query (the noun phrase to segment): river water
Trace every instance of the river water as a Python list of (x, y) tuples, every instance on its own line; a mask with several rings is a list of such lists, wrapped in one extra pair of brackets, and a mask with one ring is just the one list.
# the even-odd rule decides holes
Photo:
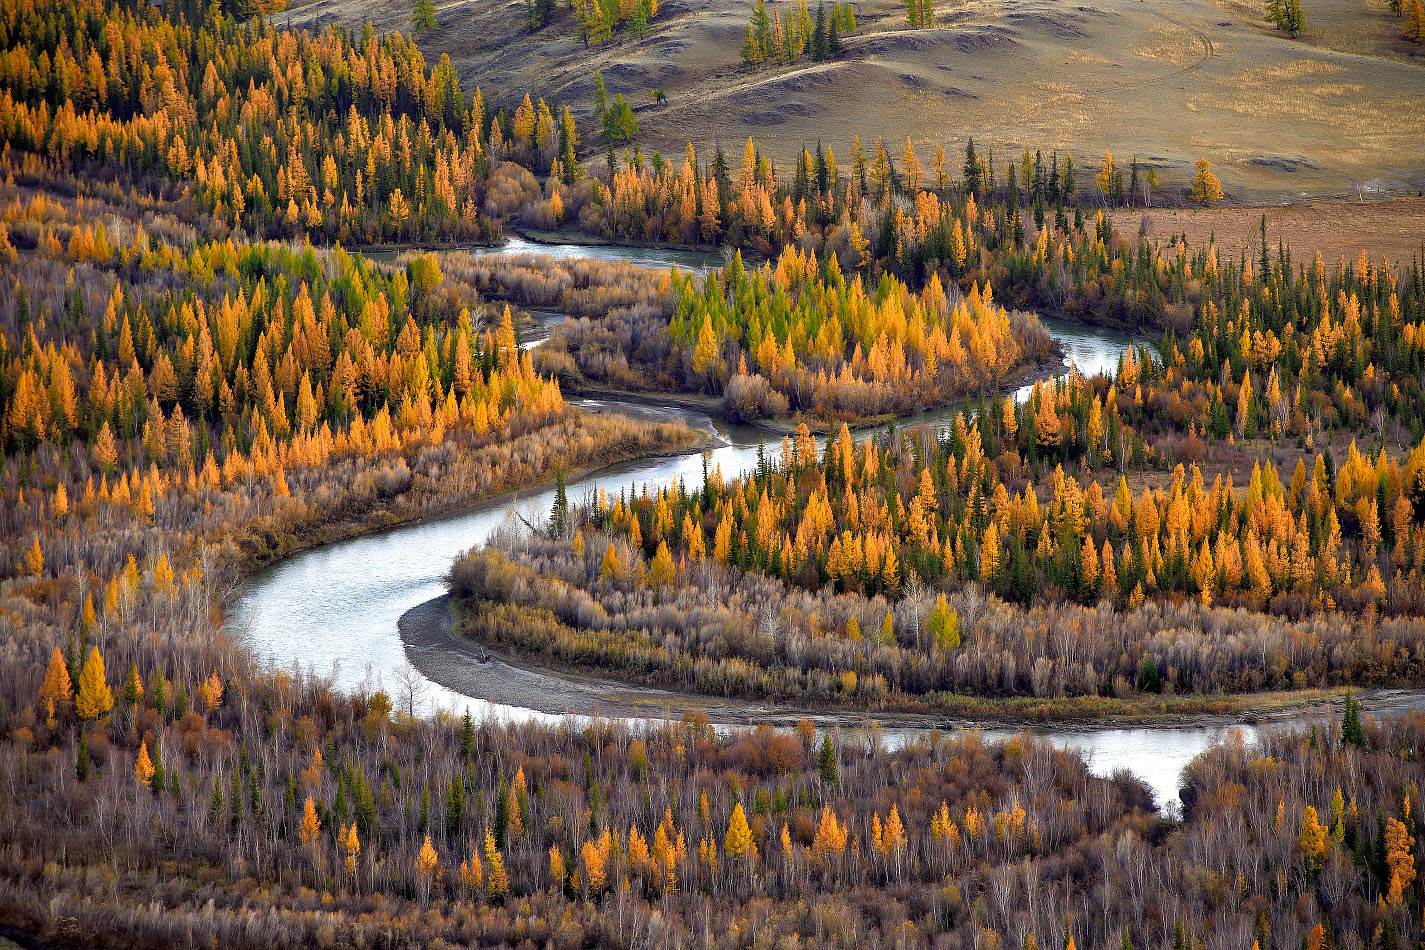
[[(331, 678), (338, 688), (380, 687), (395, 695), (403, 668), (423, 682), (426, 707), (470, 712), (473, 718), (553, 721), (559, 716), (502, 702), (500, 695), (470, 697), (442, 687), (410, 669), (396, 623), (404, 612), (444, 593), (444, 578), (453, 561), (507, 520), (512, 503), (507, 500), (428, 521), (309, 550), (270, 566), (247, 581), (228, 621), (241, 631), (254, 653), (278, 667), (306, 669)], [(1187, 725), (1152, 728), (1048, 728), (1032, 730), (1063, 746), (1082, 750), (1095, 772), (1105, 775), (1126, 768), (1151, 786), (1161, 806), (1176, 804), (1181, 767), (1223, 736), (1226, 726)], [(566, 486), (571, 500), (590, 498), (601, 486), (613, 494), (632, 484), (652, 490), (681, 478), (691, 485), (702, 484), (703, 460), (700, 453), (614, 465)], [(708, 453), (708, 462), (729, 477), (754, 465), (761, 433), (697, 413), (586, 400), (576, 402), (593, 411), (619, 411), (651, 417), (678, 417), (715, 432), (722, 444)], [(1115, 332), (1045, 320), (1070, 360), (1087, 374), (1114, 367), (1130, 337)], [(689, 265), (680, 253), (640, 249), (635, 258), (629, 249), (567, 245), (555, 249), (561, 256), (619, 257), (650, 266)], [(553, 490), (533, 490), (514, 501), (533, 520), (545, 518), (553, 502)], [(886, 728), (881, 736), (888, 745), (903, 742), (919, 730)], [(943, 424), (954, 412), (942, 410), (911, 421)], [(549, 246), (512, 242), (508, 250), (552, 252)], [(1009, 731), (987, 727), (986, 736), (1006, 735)], [(964, 723), (946, 723), (947, 728), (965, 728)]]

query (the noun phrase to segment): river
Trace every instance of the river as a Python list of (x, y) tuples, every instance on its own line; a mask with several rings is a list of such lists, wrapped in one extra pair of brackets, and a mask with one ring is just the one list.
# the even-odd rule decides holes
[[(338, 688), (380, 687), (395, 695), (401, 670), (414, 677), (424, 695), (423, 706), (509, 720), (556, 720), (565, 708), (556, 691), (541, 695), (540, 684), (559, 677), (514, 669), (506, 680), (486, 675), (480, 695), (467, 695), (434, 683), (409, 667), (397, 622), (408, 611), (445, 593), (444, 577), (453, 561), (507, 520), (512, 502), (503, 500), (435, 519), (308, 550), (264, 569), (246, 582), (228, 618), (258, 656), (281, 668), (296, 667), (330, 677)], [(1035, 728), (1058, 745), (1082, 750), (1096, 773), (1107, 775), (1124, 768), (1145, 780), (1162, 806), (1177, 803), (1179, 773), (1186, 763), (1219, 739), (1230, 725), (1214, 724), (1145, 728)], [(700, 485), (703, 468), (701, 452), (614, 465), (566, 486), (572, 501), (590, 497), (601, 487), (615, 494), (632, 483), (652, 489), (681, 480)], [(575, 399), (589, 411), (618, 411), (653, 417), (679, 417), (715, 433), (720, 445), (709, 452), (709, 463), (731, 476), (754, 465), (761, 433), (693, 412)], [(1088, 374), (1113, 366), (1131, 338), (1121, 333), (1045, 320), (1067, 357)], [(515, 499), (532, 519), (545, 517), (553, 502), (553, 490), (534, 490)], [(679, 253), (642, 249), (634, 262), (651, 266), (686, 265)], [(922, 730), (887, 728), (880, 733), (887, 744), (901, 743)], [(954, 412), (942, 410), (909, 420), (942, 425)], [(594, 247), (582, 250), (587, 256), (629, 255), (629, 249)], [(500, 684), (522, 677), (526, 680), (516, 703)], [(476, 664), (476, 660), (446, 647), (448, 663)], [(511, 250), (549, 251), (545, 245), (515, 246)], [(986, 728), (987, 737), (1009, 734), (1004, 728)], [(572, 257), (578, 246), (564, 245), (559, 252)], [(945, 723), (946, 728), (968, 728), (964, 723)], [(646, 708), (657, 709), (656, 695)], [(715, 707), (708, 714), (717, 723)], [(1242, 725), (1249, 734), (1257, 727)]]

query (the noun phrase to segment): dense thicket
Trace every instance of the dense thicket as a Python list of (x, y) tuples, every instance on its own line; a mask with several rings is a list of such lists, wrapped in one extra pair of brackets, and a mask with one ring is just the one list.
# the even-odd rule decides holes
[(623, 309), (598, 320), (571, 321), (556, 327), (539, 356), (541, 368), (577, 370), (574, 379), (639, 390), (666, 391), (669, 387), (719, 396), (733, 419), (750, 420), (792, 412), (821, 421), (905, 414), (942, 404), (974, 392), (997, 389), (1006, 379), (1045, 367), (1054, 347), (1035, 315), (1004, 310), (975, 288), (964, 298), (955, 287), (948, 296), (936, 276), (919, 295), (888, 274), (869, 292), (855, 274), (848, 281), (833, 256), (822, 262), (788, 248), (773, 265), (747, 270), (738, 254), (729, 265), (706, 279), (674, 273), (668, 314), (660, 313), (652, 296), (643, 307)]

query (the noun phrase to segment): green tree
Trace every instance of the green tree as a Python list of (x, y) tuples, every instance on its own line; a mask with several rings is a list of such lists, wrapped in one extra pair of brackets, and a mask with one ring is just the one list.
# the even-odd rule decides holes
[(570, 517), (564, 476), (561, 470), (556, 477), (556, 485), (555, 498), (551, 509), (549, 530), (551, 535), (556, 538), (564, 537), (569, 526)]
[(959, 615), (948, 606), (945, 596), (941, 594), (930, 614), (928, 626), (938, 647), (944, 650), (954, 649), (960, 645)]
[(631, 107), (622, 94), (617, 93), (613, 102), (604, 112), (603, 125), (605, 140), (610, 145), (631, 143), (637, 136), (639, 132), (638, 124)]
[(972, 193), (978, 192), (982, 173), (982, 165), (977, 156), (972, 137), (967, 143), (965, 159), (962, 170), (966, 190)]
[(839, 777), (836, 751), (829, 734), (824, 734), (822, 744), (818, 756), (818, 764), (821, 781), (827, 785), (834, 785), (839, 783)]
[(1347, 693), (1340, 726), (1342, 741), (1352, 746), (1363, 747), (1365, 743), (1365, 737), (1362, 723), (1360, 705), (1353, 693)]
[(411, 31), (418, 34), (436, 29), (438, 25), (433, 0), (414, 0), (411, 22)]

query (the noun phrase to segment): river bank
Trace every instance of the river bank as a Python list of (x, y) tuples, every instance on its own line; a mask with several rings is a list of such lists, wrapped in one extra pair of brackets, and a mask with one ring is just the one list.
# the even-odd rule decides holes
[[(337, 689), (397, 692), (397, 684), (412, 682), (425, 698), (419, 708), (508, 722), (558, 722), (564, 714), (649, 719), (695, 707), (719, 723), (792, 725), (804, 710), (646, 689), (599, 677), (556, 675), (530, 664), (490, 656), (476, 645), (459, 642), (448, 624), (449, 610), (429, 605), (446, 595), (446, 577), (454, 560), (473, 546), (483, 544), (507, 522), (512, 493), (440, 515), (296, 553), (251, 575), (233, 606), (232, 624), (242, 629), (253, 653), (274, 667), (306, 669), (325, 676)], [(1184, 765), (1236, 727), (1254, 736), (1257, 723), (1305, 723), (1335, 716), (1333, 692), (1274, 704), (1261, 695), (1254, 710), (1165, 713), (1082, 724), (1040, 719), (1037, 707), (998, 710), (998, 715), (969, 714), (899, 715), (850, 709), (817, 715), (825, 725), (856, 728), (878, 719), (875, 734), (892, 743), (912, 743), (931, 729), (973, 728), (989, 736), (1007, 736), (1025, 728), (1063, 747), (1081, 750), (1099, 776), (1126, 769), (1150, 784), (1160, 804), (1176, 802), (1179, 772)], [(651, 418), (679, 417), (715, 435), (699, 450), (619, 464), (567, 481), (567, 497), (576, 504), (598, 493), (700, 482), (705, 469), (734, 474), (755, 466), (763, 431), (729, 424), (713, 406), (648, 395), (637, 401), (621, 399), (594, 406), (597, 412), (620, 412)], [(1114, 370), (1124, 349), (1143, 340), (1125, 333), (1042, 318), (1063, 353), (1062, 365), (1075, 365), (1086, 374)], [(1367, 696), (1367, 708), (1379, 713), (1425, 703), (1425, 696), (1385, 691)], [(547, 516), (554, 492), (522, 488), (518, 496), (531, 521)], [(902, 424), (944, 424), (959, 407), (903, 419)], [(651, 252), (639, 259), (650, 266), (670, 264)], [(1027, 386), (1014, 394), (1025, 399)]]
[[(853, 420), (829, 420), (797, 414), (750, 420), (742, 424), (779, 436), (795, 434), (802, 423), (815, 435), (828, 435), (838, 431), (843, 421), (854, 431), (863, 431), (893, 424), (914, 424), (925, 417), (944, 413), (950, 409), (966, 405), (978, 395), (963, 395), (941, 406), (930, 406), (910, 415), (898, 416), (887, 413)], [(653, 407), (672, 407), (704, 413), (731, 422), (722, 398), (687, 392), (656, 393), (607, 387), (585, 381), (572, 380), (567, 382), (561, 380), (561, 388), (568, 394), (594, 399), (628, 402)], [(1051, 381), (1065, 366), (1065, 349), (1056, 343), (1054, 352), (1045, 358), (1038, 359), (997, 381), (995, 389), (984, 394), (997, 400), (1022, 392), (1037, 383)]]
[[(1188, 723), (1204, 727), (1259, 726), (1333, 714), (1347, 691), (1343, 688), (1222, 695), (1150, 696), (1126, 701), (1091, 697), (1050, 699), (959, 696), (935, 709), (896, 707), (877, 709), (809, 707), (672, 690), (537, 661), (475, 641), (459, 630), (459, 606), (442, 594), (403, 613), (397, 626), (411, 663), (430, 680), (464, 695), (500, 697), (501, 701), (550, 715), (605, 716), (628, 718), (677, 719), (686, 711), (700, 711), (718, 726), (743, 727), (764, 723), (787, 728), (805, 718), (821, 726), (855, 726), (874, 721), (884, 728), (917, 730), (978, 728), (986, 725), (1009, 728), (1064, 727), (1087, 730), (1127, 727), (1173, 728)], [(1356, 692), (1365, 709), (1387, 710), (1425, 701), (1425, 691), (1379, 689)]]

